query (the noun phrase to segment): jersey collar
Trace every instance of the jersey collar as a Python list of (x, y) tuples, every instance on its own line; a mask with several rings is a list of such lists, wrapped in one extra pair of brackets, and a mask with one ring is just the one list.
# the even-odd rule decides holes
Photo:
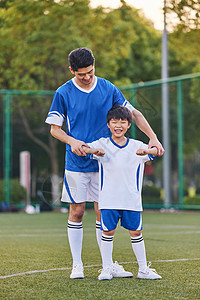
[(81, 91), (87, 93), (88, 93), (92, 92), (95, 88), (97, 84), (97, 78), (98, 77), (94, 76), (94, 83), (92, 87), (88, 90), (85, 89), (80, 87), (76, 82), (74, 77), (73, 79), (72, 77), (72, 81), (75, 86)]
[(121, 149), (126, 147), (127, 146), (129, 142), (129, 138), (127, 136), (127, 140), (125, 144), (126, 145), (121, 146), (114, 142), (114, 141), (110, 136), (110, 141), (117, 147)]

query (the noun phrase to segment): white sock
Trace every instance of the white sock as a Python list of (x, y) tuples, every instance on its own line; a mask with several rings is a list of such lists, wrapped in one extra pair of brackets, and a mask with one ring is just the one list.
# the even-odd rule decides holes
[(109, 236), (102, 234), (101, 243), (101, 248), (102, 264), (103, 268), (111, 267), (113, 263), (112, 258), (113, 244), (113, 240), (114, 236)]
[(100, 221), (97, 221), (96, 219), (96, 236), (97, 242), (101, 253), (101, 240), (103, 230), (102, 232), (101, 228), (101, 225)]
[(68, 236), (71, 252), (73, 260), (73, 267), (76, 265), (83, 265), (81, 258), (82, 247), (83, 231), (82, 222), (73, 222), (68, 220)]
[(146, 254), (144, 241), (142, 235), (142, 233), (140, 236), (136, 237), (131, 237), (131, 241), (133, 250), (137, 260), (139, 267), (139, 271), (142, 271), (146, 269), (147, 267)]

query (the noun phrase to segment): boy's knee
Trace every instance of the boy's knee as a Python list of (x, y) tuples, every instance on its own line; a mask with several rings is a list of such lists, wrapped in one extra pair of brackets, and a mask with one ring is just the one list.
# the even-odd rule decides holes
[(114, 230), (108, 231), (103, 231), (103, 234), (109, 236), (113, 236), (115, 232), (115, 228)]
[(140, 230), (133, 231), (129, 230), (131, 236), (133, 237), (137, 237), (141, 235), (142, 233), (142, 231)]

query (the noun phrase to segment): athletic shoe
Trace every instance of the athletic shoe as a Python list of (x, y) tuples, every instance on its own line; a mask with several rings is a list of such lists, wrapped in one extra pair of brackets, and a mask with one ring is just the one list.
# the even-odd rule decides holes
[(115, 261), (115, 264), (114, 262), (111, 268), (111, 273), (113, 277), (122, 277), (124, 278), (133, 277), (133, 274), (130, 272), (124, 270), (123, 266), (119, 265), (117, 261)]
[(82, 265), (75, 265), (72, 270), (70, 277), (72, 279), (82, 279), (84, 278), (83, 267)]
[(105, 268), (104, 268), (98, 271), (102, 273), (98, 276), (98, 280), (110, 280), (114, 277), (113, 276), (111, 273), (111, 268), (109, 267)]
[(150, 268), (151, 264), (150, 262), (149, 264), (146, 269), (147, 270), (141, 271), (139, 271), (138, 274), (137, 278), (142, 279), (152, 279), (150, 280), (157, 279), (162, 279), (162, 277), (158, 274), (157, 273), (155, 269), (152, 269)]

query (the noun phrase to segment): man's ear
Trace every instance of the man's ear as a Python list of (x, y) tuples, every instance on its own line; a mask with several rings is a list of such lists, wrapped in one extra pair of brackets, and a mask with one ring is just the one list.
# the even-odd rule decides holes
[(69, 66), (69, 69), (72, 74), (75, 74), (72, 68)]

